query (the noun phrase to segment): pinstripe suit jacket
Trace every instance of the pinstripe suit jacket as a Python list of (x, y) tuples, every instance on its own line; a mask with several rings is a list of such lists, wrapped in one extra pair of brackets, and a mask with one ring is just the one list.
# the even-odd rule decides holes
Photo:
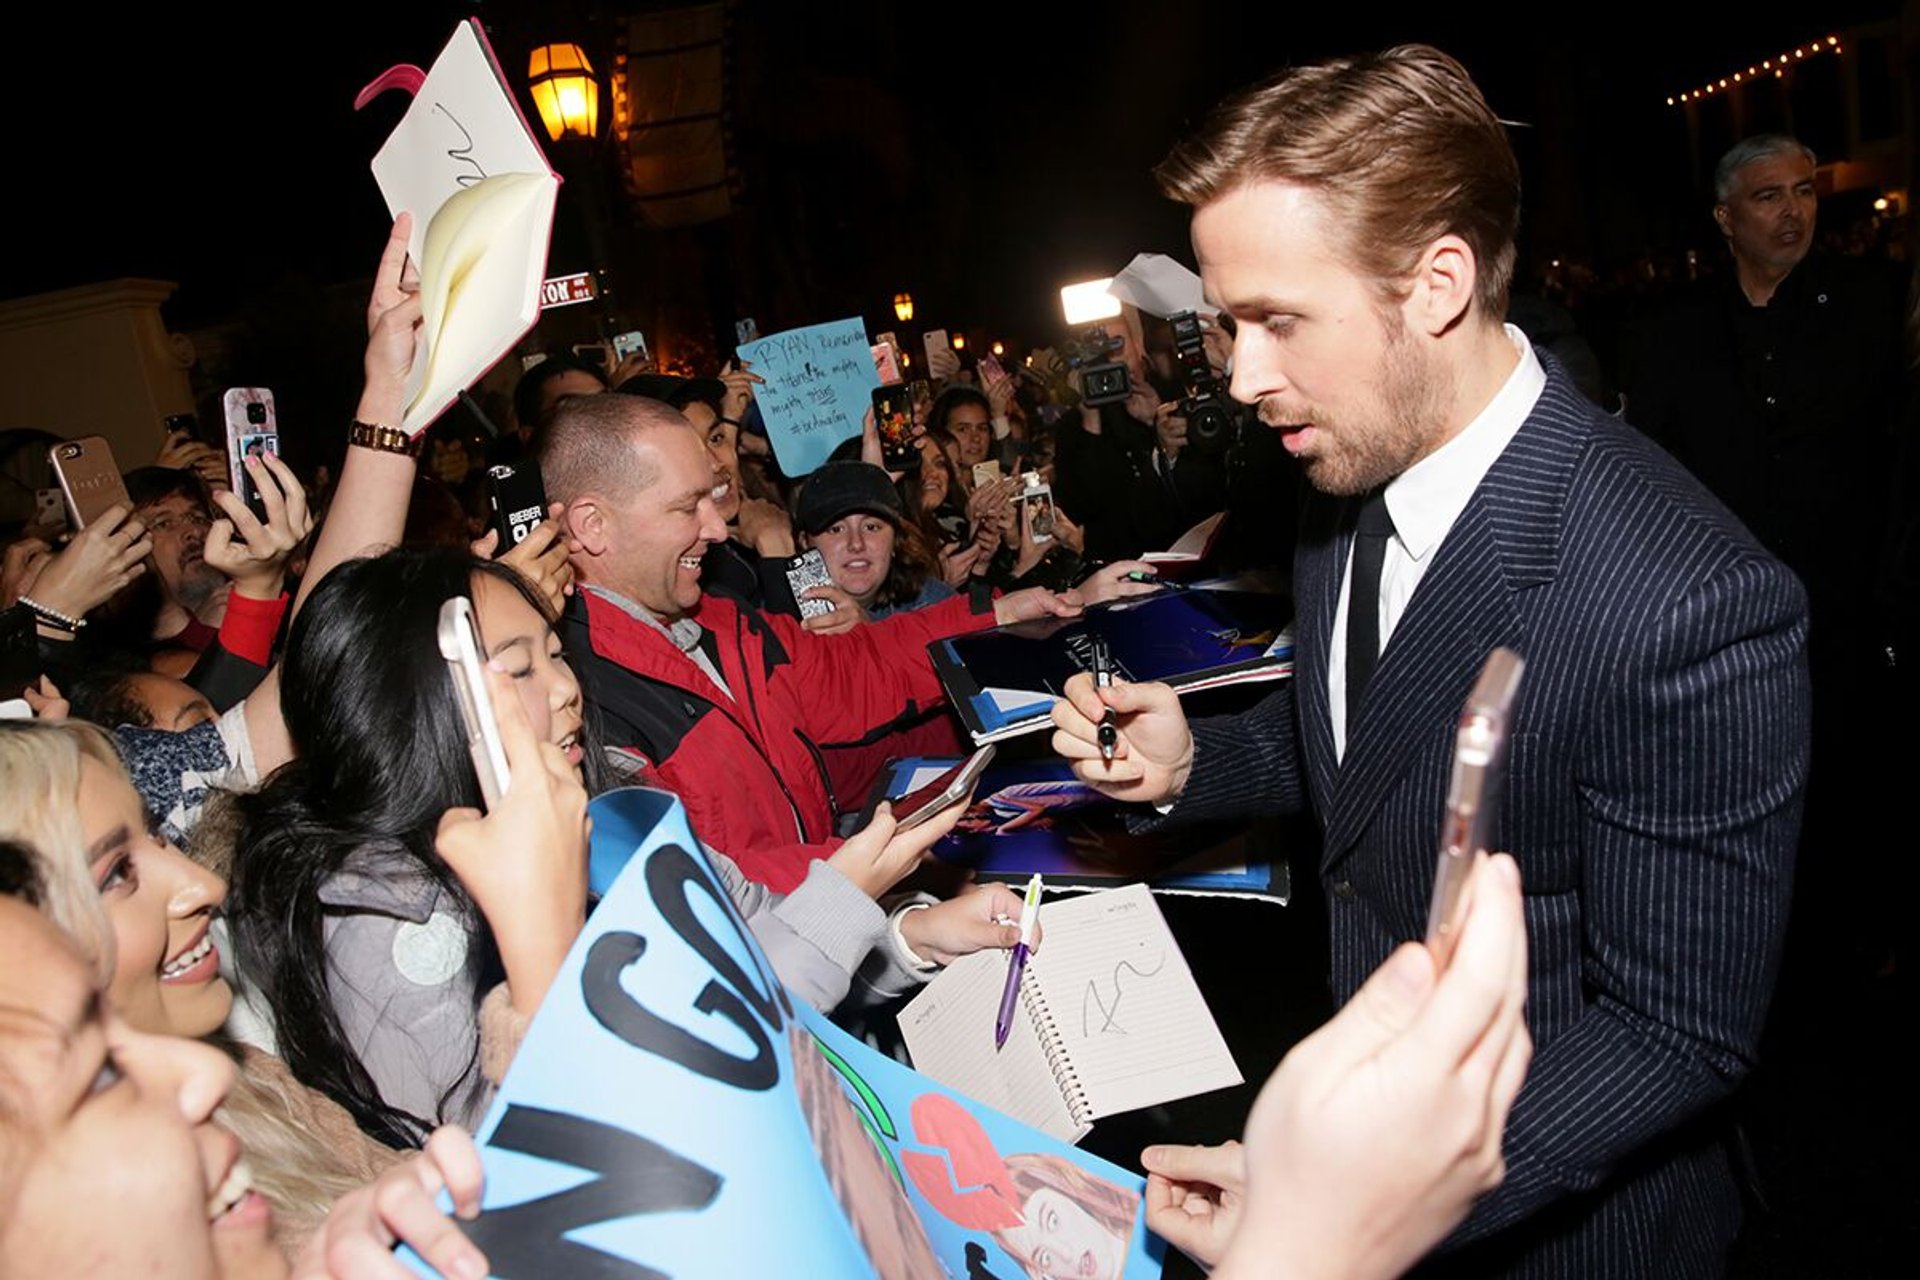
[(1751, 1062), (1775, 976), (1807, 764), (1806, 604), (1800, 585), (1699, 484), (1641, 435), (1590, 408), (1550, 359), (1544, 395), (1448, 533), (1381, 655), (1343, 761), (1336, 761), (1328, 711), (1327, 657), (1357, 502), (1313, 498), (1295, 564), (1297, 679), (1240, 716), (1195, 722), (1196, 766), (1171, 820), (1314, 808), (1324, 832), (1321, 874), (1328, 893), (1335, 997), (1345, 1000), (1399, 942), (1422, 937), (1456, 716), (1488, 650), (1506, 644), (1526, 657), (1499, 839), (1522, 866), (1531, 964), (1528, 1017), (1537, 1053), (1506, 1130), (1507, 1181), (1481, 1202), (1437, 1265), (1476, 1275), (1602, 1276), (1715, 1274), (1740, 1221), (1739, 1201), (1708, 1108), (1726, 1096)]

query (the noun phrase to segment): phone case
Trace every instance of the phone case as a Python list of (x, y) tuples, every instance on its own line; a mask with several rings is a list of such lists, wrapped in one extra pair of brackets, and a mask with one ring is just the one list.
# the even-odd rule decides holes
[(792, 558), (785, 565), (785, 575), (791, 587), (803, 619), (833, 612), (836, 608), (830, 600), (802, 599), (802, 593), (812, 587), (833, 585), (820, 552), (815, 548)]
[(122, 477), (107, 441), (98, 435), (49, 446), (49, 456), (70, 516), (69, 522), (76, 531), (86, 528), (115, 504), (132, 505)]
[(437, 626), (437, 640), (442, 657), (446, 660), (462, 714), (463, 726), (482, 795), (489, 810), (496, 806), (510, 784), (510, 774), (498, 724), (484, 676), (480, 642), (469, 599), (457, 595), (442, 603)]
[(223, 409), (226, 425), (229, 466), (233, 489), (257, 516), (264, 518), (265, 510), (258, 488), (244, 466), (243, 459), (247, 454), (279, 453), (277, 418), (272, 392), (265, 388), (238, 388), (228, 388), (223, 397)]
[(542, 478), (536, 462), (528, 458), (510, 465), (502, 464), (489, 468), (488, 481), (491, 527), (497, 532), (496, 557), (522, 542), (535, 525), (546, 516), (547, 506)]

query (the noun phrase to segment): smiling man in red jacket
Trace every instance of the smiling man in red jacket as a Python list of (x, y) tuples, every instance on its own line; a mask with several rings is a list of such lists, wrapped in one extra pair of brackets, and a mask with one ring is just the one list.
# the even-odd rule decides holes
[(628, 768), (679, 794), (701, 839), (733, 857), (747, 875), (785, 892), (804, 879), (810, 862), (837, 848), (832, 801), (815, 743), (851, 741), (945, 697), (925, 650), (931, 640), (999, 624), (1078, 610), (1078, 597), (1030, 590), (1002, 597), (978, 613), (965, 597), (832, 636), (814, 636), (785, 615), (765, 614), (730, 596), (703, 588), (700, 565), (706, 549), (728, 535), (713, 500), (716, 478), (705, 444), (682, 415), (664, 404), (634, 396), (610, 395), (570, 400), (557, 411), (542, 440), (539, 460), (550, 500), (564, 503), (580, 590), (569, 604), (560, 629), (606, 748)]

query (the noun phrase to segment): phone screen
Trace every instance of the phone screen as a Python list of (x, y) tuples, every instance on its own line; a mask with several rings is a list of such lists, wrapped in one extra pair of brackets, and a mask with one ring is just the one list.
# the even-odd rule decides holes
[(969, 796), (980, 775), (991, 761), (996, 752), (996, 745), (990, 744), (976, 751), (971, 757), (959, 762), (927, 783), (902, 796), (890, 801), (893, 813), (898, 821), (898, 830), (909, 830)]
[(872, 399), (876, 430), (881, 444), (883, 465), (890, 470), (900, 471), (909, 469), (917, 457), (917, 451), (913, 442), (915, 436), (911, 384), (897, 384), (873, 389)]

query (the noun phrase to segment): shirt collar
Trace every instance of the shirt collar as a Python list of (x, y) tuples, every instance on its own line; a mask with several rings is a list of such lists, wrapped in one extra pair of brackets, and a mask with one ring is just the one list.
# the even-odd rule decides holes
[(1414, 561), (1423, 561), (1451, 528), (1483, 477), (1516, 434), (1545, 389), (1545, 371), (1522, 331), (1510, 324), (1503, 329), (1518, 352), (1518, 361), (1497, 393), (1463, 429), (1434, 452), (1414, 464), (1388, 484), (1383, 494), (1400, 545)]
[(695, 651), (704, 632), (703, 628), (691, 618), (681, 618), (667, 624), (645, 607), (610, 589), (595, 584), (583, 584), (583, 589), (616, 606), (633, 618), (659, 632), (683, 652), (690, 654)]

